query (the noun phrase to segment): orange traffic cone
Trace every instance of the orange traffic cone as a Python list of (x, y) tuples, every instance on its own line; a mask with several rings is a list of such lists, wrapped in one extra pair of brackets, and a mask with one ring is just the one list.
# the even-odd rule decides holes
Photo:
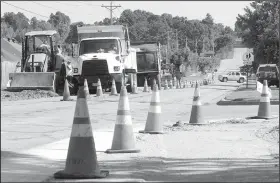
[(172, 79), (171, 77), (169, 84), (169, 88), (172, 89), (173, 88), (173, 84)]
[(109, 171), (100, 171), (97, 159), (95, 144), (93, 136), (89, 113), (84, 86), (80, 86), (77, 96), (77, 99), (73, 122), (71, 135), (69, 144), (68, 151), (65, 168), (64, 170), (56, 172), (54, 175), (55, 178), (62, 179), (79, 179), (100, 178), (104, 178), (109, 175)]
[(144, 84), (144, 88), (143, 92), (149, 92), (147, 81), (146, 76), (145, 79)]
[(90, 96), (88, 85), (87, 79), (86, 78), (84, 82), (84, 86), (86, 97), (88, 100)]
[(200, 84), (196, 83), (196, 87), (194, 93), (193, 103), (191, 113), (189, 124), (204, 124), (204, 121), (201, 110), (201, 104), (202, 106), (200, 99), (199, 85)]
[(63, 95), (63, 99), (60, 100), (63, 101), (72, 101), (74, 100), (70, 98), (70, 94), (69, 87), (67, 79), (65, 79), (64, 90)]
[(175, 76), (173, 79), (173, 86), (175, 89), (177, 85), (177, 81)]
[(176, 89), (180, 89), (181, 88), (180, 85), (179, 79), (176, 84)]
[(163, 125), (160, 118), (161, 114), (160, 97), (158, 87), (159, 86), (155, 85), (154, 86), (153, 92), (150, 104), (150, 107), (144, 131), (139, 131), (139, 133), (143, 133), (158, 134), (163, 134)]
[(189, 87), (187, 85), (187, 81), (184, 81), (184, 88), (185, 88)]
[(132, 86), (132, 90), (131, 94), (138, 94), (137, 89), (138, 91), (137, 85), (136, 87), (136, 82), (134, 80)]
[(165, 79), (164, 90), (168, 90), (169, 88), (168, 87), (168, 83), (167, 79)]
[(249, 118), (253, 119), (268, 119), (277, 118), (272, 116), (271, 115), (270, 103), (269, 92), (267, 82), (267, 80), (264, 80), (263, 85), (261, 96), (261, 98), (259, 104), (258, 112), (258, 116), (252, 117)]
[(103, 96), (103, 92), (100, 79), (98, 77), (97, 89), (96, 96), (98, 97), (102, 97)]
[(116, 86), (114, 78), (113, 77), (112, 81), (111, 94), (110, 92), (111, 97), (112, 95), (117, 96), (118, 96), (117, 89), (116, 91)]
[(135, 149), (135, 140), (133, 132), (132, 122), (130, 110), (128, 97), (127, 90), (125, 86), (122, 86), (120, 94), (118, 109), (117, 114), (116, 124), (115, 124), (113, 140), (111, 148), (105, 151), (107, 153), (137, 153), (141, 151), (137, 149)]

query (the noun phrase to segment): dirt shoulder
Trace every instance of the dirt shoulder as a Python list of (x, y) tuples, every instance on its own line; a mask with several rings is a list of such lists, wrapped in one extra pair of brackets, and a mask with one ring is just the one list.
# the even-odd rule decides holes
[[(200, 126), (184, 124), (175, 127), (169, 126), (165, 126), (165, 134), (157, 135), (142, 134), (136, 133), (136, 148), (140, 149), (140, 153), (118, 154), (110, 154), (102, 153), (98, 154), (99, 165), (102, 170), (109, 170), (110, 174), (107, 178), (94, 180), (89, 178), (88, 182), (113, 181), (122, 181), (125, 179), (132, 181), (144, 182), (153, 181), (174, 181), (195, 182), (199, 181), (214, 182), (225, 182), (234, 181), (249, 182), (254, 181), (267, 182), (279, 181), (279, 140), (278, 142), (279, 132), (275, 129), (279, 128), (278, 119), (273, 120), (256, 120), (232, 119), (216, 121), (212, 121), (209, 124)], [(50, 176), (47, 182), (58, 182), (61, 180), (55, 180)], [(63, 161), (59, 161), (62, 170), (65, 166)], [(278, 133), (278, 138), (277, 135), (271, 133)]]

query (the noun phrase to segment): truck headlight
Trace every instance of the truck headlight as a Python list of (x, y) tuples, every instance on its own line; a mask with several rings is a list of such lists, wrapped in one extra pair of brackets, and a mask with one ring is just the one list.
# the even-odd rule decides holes
[(120, 66), (114, 66), (114, 71), (119, 71), (120, 70)]
[(73, 71), (74, 73), (78, 73), (78, 68), (74, 68)]

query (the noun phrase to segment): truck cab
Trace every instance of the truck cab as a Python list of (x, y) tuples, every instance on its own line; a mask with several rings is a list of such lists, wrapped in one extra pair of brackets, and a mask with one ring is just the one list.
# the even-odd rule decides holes
[(136, 57), (136, 53), (135, 49), (130, 48), (130, 44), (128, 35), (128, 31), (126, 27), (118, 25), (112, 26), (94, 26), (78, 27), (78, 37), (79, 41), (78, 46), (78, 57), (77, 62), (74, 67), (74, 75), (82, 78), (87, 79), (88, 85), (90, 91), (95, 91), (97, 87), (97, 82), (99, 78), (103, 89), (110, 90), (113, 78), (115, 79), (117, 92), (119, 93), (123, 82), (125, 83), (130, 82), (132, 77), (128, 77), (133, 73), (137, 73)]

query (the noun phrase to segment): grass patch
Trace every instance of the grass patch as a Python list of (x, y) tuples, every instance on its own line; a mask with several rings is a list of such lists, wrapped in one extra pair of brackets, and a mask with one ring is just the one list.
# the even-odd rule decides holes
[[(224, 98), (227, 100), (236, 101), (256, 100), (259, 100), (261, 96), (261, 92), (260, 94), (256, 89), (256, 84), (250, 83), (248, 84), (248, 88), (246, 88), (246, 84), (241, 85), (239, 88)], [(269, 100), (279, 100), (279, 88), (273, 87), (271, 87), (272, 98)]]

